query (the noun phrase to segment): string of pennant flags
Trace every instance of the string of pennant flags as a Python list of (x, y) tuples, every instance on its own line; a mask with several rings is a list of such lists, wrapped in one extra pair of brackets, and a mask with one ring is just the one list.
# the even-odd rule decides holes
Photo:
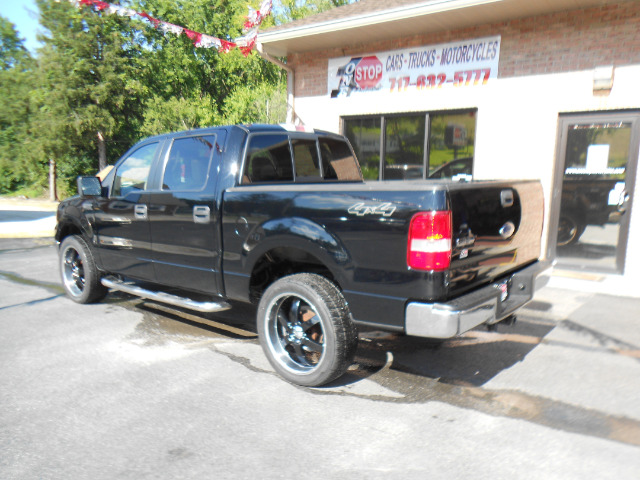
[(226, 53), (234, 48), (238, 48), (247, 57), (256, 45), (258, 30), (264, 19), (272, 13), (272, 0), (263, 0), (258, 10), (250, 7), (243, 26), (244, 35), (231, 41), (226, 40), (201, 33), (153, 17), (145, 12), (139, 12), (130, 8), (97, 0), (68, 0), (77, 7), (84, 6), (94, 7), (96, 11), (126, 17), (138, 16), (147, 20), (158, 30), (162, 31), (165, 35), (170, 33), (178, 36), (183, 34), (187, 36), (196, 48), (214, 48), (219, 51)]

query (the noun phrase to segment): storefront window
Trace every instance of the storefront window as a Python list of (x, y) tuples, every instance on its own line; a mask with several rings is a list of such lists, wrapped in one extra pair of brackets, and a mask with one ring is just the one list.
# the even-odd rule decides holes
[(389, 117), (385, 123), (385, 166), (383, 179), (387, 180), (420, 179), (424, 177), (424, 156), (426, 115), (417, 116), (409, 116)]
[[(427, 113), (396, 115), (390, 115), (344, 118), (343, 123), (343, 131), (351, 143), (360, 162), (364, 179), (403, 180), (430, 178), (450, 178), (461, 181), (468, 181), (472, 179), (476, 121), (476, 110), (448, 113)], [(382, 130), (384, 134), (381, 140)]]
[(429, 153), (429, 177), (434, 178), (453, 178), (459, 180), (471, 180), (473, 165), (476, 119), (476, 111), (472, 111), (456, 114), (436, 114), (430, 115)]
[(379, 175), (381, 147), (380, 141), (381, 135), (381, 117), (367, 117), (369, 118), (349, 119), (344, 121), (344, 129), (345, 135), (349, 140), (355, 152), (360, 164), (363, 176), (365, 180), (375, 180), (379, 179)]

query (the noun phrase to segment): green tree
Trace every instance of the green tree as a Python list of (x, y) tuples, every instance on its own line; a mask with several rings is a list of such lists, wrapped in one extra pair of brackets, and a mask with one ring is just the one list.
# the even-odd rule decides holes
[(303, 0), (281, 0), (281, 8), (279, 8), (275, 16), (276, 23), (280, 24), (295, 20), (301, 19), (317, 13), (320, 13), (333, 8), (346, 5), (358, 0), (313, 0), (309, 1)]
[(286, 84), (282, 82), (275, 85), (265, 82), (255, 85), (237, 87), (234, 91), (227, 99), (225, 105), (225, 123), (231, 124), (244, 123), (283, 123), (286, 118), (287, 107), (286, 100)]
[[(282, 75), (278, 68), (253, 54), (245, 58), (239, 50), (235, 49), (227, 53), (211, 48), (196, 48), (186, 35), (165, 34), (150, 27), (143, 31), (148, 47), (144, 50), (145, 72), (150, 94), (146, 102), (142, 130), (146, 135), (187, 128), (200, 127), (223, 123), (227, 112), (225, 102), (238, 88), (255, 87), (264, 83), (271, 85), (277, 84)], [(238, 0), (220, 0), (213, 3), (209, 0), (147, 0), (136, 3), (135, 10), (148, 12), (152, 17), (208, 35), (230, 41), (242, 34), (242, 27), (247, 11), (247, 4)]]
[(34, 66), (34, 62), (13, 24), (0, 15), (0, 90), (2, 97), (2, 106), (0, 110), (0, 193), (8, 193), (29, 184), (34, 172), (30, 171), (29, 166), (21, 161), (25, 154), (25, 143), (29, 135), (29, 120), (31, 113), (29, 97), (32, 81), (32, 70)]
[(14, 24), (0, 14), (0, 69), (4, 71), (16, 68), (23, 70), (29, 66), (32, 60), (30, 55), (24, 44), (24, 40), (20, 38)]
[(32, 93), (37, 109), (34, 120), (37, 147), (36, 152), (43, 164), (54, 158), (69, 183), (77, 174), (104, 168), (108, 162), (116, 159), (138, 138), (138, 127), (142, 118), (142, 102), (146, 89), (139, 71), (142, 47), (134, 20), (96, 11), (88, 7), (77, 8), (70, 3), (51, 0), (37, 0), (41, 15), (40, 22), (48, 32), (40, 39), (45, 43), (38, 55), (37, 89)]
[[(0, 114), (0, 192), (12, 191), (27, 185), (46, 186), (49, 160), (55, 160), (64, 184), (70, 189), (76, 175), (93, 172), (114, 161), (137, 140), (147, 135), (224, 123), (283, 122), (286, 109), (286, 73), (253, 52), (246, 57), (237, 49), (227, 53), (205, 48), (195, 48), (189, 38), (161, 32), (139, 17), (122, 17), (64, 1), (36, 0), (44, 29), (43, 44), (35, 60), (30, 57), (12, 25), (3, 18), (0, 22), (0, 88), (4, 102)], [(230, 41), (241, 35), (248, 4), (243, 0), (121, 0), (120, 4), (170, 23)], [(349, 2), (345, 0), (314, 0), (307, 2), (285, 0), (275, 11), (280, 13), (266, 19), (263, 28), (325, 10)], [(260, 0), (250, 0), (254, 8), (259, 7)]]

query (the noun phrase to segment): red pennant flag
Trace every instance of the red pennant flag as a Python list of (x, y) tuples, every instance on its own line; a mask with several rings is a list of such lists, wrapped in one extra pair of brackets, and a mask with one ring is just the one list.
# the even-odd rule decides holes
[(236, 47), (236, 44), (231, 42), (226, 41), (220, 38), (221, 44), (220, 50), (224, 53), (228, 53), (232, 48)]
[(184, 32), (188, 37), (188, 38), (192, 40), (194, 46), (198, 44), (201, 40), (202, 36), (202, 34), (185, 28)]
[(145, 12), (141, 12), (143, 13), (139, 13), (140, 16), (148, 20), (153, 23), (154, 27), (156, 28), (160, 25), (161, 21), (152, 17), (148, 14)]
[(109, 7), (109, 3), (104, 2), (102, 1), (98, 1), (94, 0), (93, 3), (93, 4), (99, 12)]
[(235, 48), (239, 48), (245, 57), (249, 55), (255, 46), (256, 42), (257, 30), (266, 16), (270, 15), (272, 7), (272, 0), (263, 0), (261, 6), (261, 10), (254, 10), (249, 6), (249, 13), (244, 24), (246, 30), (254, 29), (256, 31), (236, 39), (237, 43), (213, 37), (156, 19), (145, 12), (137, 12), (131, 9), (112, 4), (99, 0), (69, 0), (77, 5), (91, 6), (100, 12), (106, 10), (110, 13), (114, 13), (118, 15), (130, 17), (137, 14), (152, 23), (155, 28), (162, 28), (164, 33), (171, 32), (178, 35), (183, 31), (196, 47), (211, 48), (218, 48), (221, 52), (226, 53)]

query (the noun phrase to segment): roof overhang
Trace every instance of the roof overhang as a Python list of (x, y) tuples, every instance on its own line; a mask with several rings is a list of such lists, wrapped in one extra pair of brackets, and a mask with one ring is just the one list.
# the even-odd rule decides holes
[(323, 14), (315, 15), (319, 19), (315, 24), (311, 16), (306, 22), (292, 22), (259, 34), (258, 40), (264, 51), (271, 55), (277, 56), (350, 46), (377, 41), (456, 29), (563, 11), (581, 9), (618, 2), (621, 0), (430, 0), (383, 10), (362, 13), (324, 20)]

